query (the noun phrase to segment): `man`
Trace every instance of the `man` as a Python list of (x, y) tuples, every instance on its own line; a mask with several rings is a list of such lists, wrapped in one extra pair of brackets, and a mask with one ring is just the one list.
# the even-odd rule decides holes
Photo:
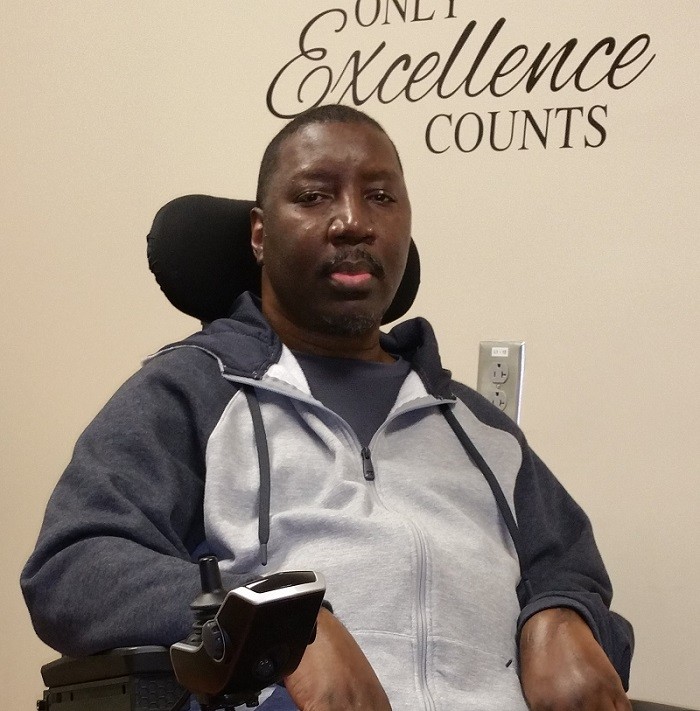
[[(253, 251), (262, 268), (262, 302), (243, 294), (230, 315), (181, 343), (164, 349), (122, 387), (79, 440), (73, 459), (52, 497), (37, 548), (22, 574), (24, 590), (38, 634), (65, 653), (84, 654), (116, 646), (173, 642), (186, 636), (190, 621), (187, 605), (197, 592), (196, 558), (205, 551), (219, 556), (225, 584), (232, 587), (262, 573), (286, 569), (316, 569), (324, 574), (334, 613), (321, 609), (316, 638), (297, 669), (267, 703), (279, 709), (439, 709), (483, 711), (585, 709), (629, 709), (620, 676), (627, 678), (632, 644), (630, 626), (608, 610), (611, 590), (586, 518), (528, 446), (521, 432), (509, 419), (442, 369), (431, 327), (422, 318), (407, 322), (383, 336), (378, 328), (401, 280), (410, 242), (411, 210), (398, 153), (383, 129), (369, 117), (348, 107), (328, 106), (306, 112), (285, 127), (269, 145), (261, 165), (256, 206), (251, 216)], [(260, 407), (271, 468), (265, 472), (250, 412), (252, 396)], [(505, 496), (500, 509), (485, 477), (491, 473)], [(268, 516), (260, 481), (267, 476), (271, 485)], [(270, 525), (269, 543), (259, 524)]]

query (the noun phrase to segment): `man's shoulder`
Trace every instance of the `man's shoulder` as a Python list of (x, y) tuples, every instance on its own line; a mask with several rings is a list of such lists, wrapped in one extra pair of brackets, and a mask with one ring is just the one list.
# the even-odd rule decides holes
[(216, 364), (221, 374), (227, 374), (244, 377), (259, 377), (272, 364), (278, 361), (281, 354), (282, 344), (277, 336), (264, 319), (252, 317), (246, 318), (235, 312), (231, 317), (219, 319), (207, 325), (201, 330), (180, 341), (166, 345), (147, 359), (148, 362), (160, 360), (169, 367), (178, 367), (207, 359)]

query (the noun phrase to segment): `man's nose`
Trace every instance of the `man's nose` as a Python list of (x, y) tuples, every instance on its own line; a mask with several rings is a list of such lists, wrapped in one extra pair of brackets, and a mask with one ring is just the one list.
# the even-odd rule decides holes
[(369, 213), (368, 206), (362, 196), (344, 195), (337, 202), (329, 223), (328, 230), (329, 239), (333, 242), (359, 243), (364, 242), (372, 242), (374, 238), (374, 227)]

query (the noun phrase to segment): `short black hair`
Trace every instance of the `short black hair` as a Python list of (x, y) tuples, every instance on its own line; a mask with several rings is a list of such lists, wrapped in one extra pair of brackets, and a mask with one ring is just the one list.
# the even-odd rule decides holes
[(398, 152), (393, 142), (379, 122), (363, 112), (350, 106), (339, 104), (331, 104), (313, 107), (301, 113), (283, 127), (272, 139), (264, 151), (259, 170), (256, 194), (256, 202), (259, 208), (265, 199), (270, 178), (276, 169), (281, 145), (286, 139), (295, 134), (305, 126), (318, 123), (364, 124), (371, 126), (384, 134), (390, 142), (396, 154), (400, 169), (403, 170)]

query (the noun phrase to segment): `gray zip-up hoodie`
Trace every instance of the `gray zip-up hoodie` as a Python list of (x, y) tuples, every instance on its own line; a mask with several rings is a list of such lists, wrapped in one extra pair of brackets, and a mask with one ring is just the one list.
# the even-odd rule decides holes
[[(254, 299), (246, 294), (239, 299), (230, 318), (217, 321), (188, 339), (163, 349), (120, 389), (79, 439), (74, 456), (51, 498), (35, 552), (22, 573), (22, 585), (37, 634), (57, 650), (75, 656), (119, 646), (172, 643), (187, 636), (192, 621), (188, 606), (198, 589), (197, 557), (207, 551), (219, 556), (225, 585), (231, 587), (276, 570), (313, 569), (325, 574), (328, 598), (371, 662), (397, 711), (413, 709), (500, 711), (525, 709), (517, 675), (517, 634), (524, 621), (542, 608), (570, 606), (585, 618), (627, 686), (632, 646), (631, 626), (609, 610), (611, 587), (586, 517), (528, 445), (510, 419), (442, 369), (432, 329), (424, 319), (407, 320), (382, 338), (384, 348), (409, 360), (413, 366), (390, 414), (364, 450), (348, 424), (312, 397), (299, 363), (271, 330)], [(496, 478), (519, 529), (520, 561), (493, 494), (476, 462), (480, 456)], [(246, 391), (253, 390), (260, 407), (270, 459), (269, 474), (263, 473)], [(469, 457), (444, 415), (448, 409), (478, 452)], [(269, 493), (261, 493), (261, 478), (269, 477)]]

